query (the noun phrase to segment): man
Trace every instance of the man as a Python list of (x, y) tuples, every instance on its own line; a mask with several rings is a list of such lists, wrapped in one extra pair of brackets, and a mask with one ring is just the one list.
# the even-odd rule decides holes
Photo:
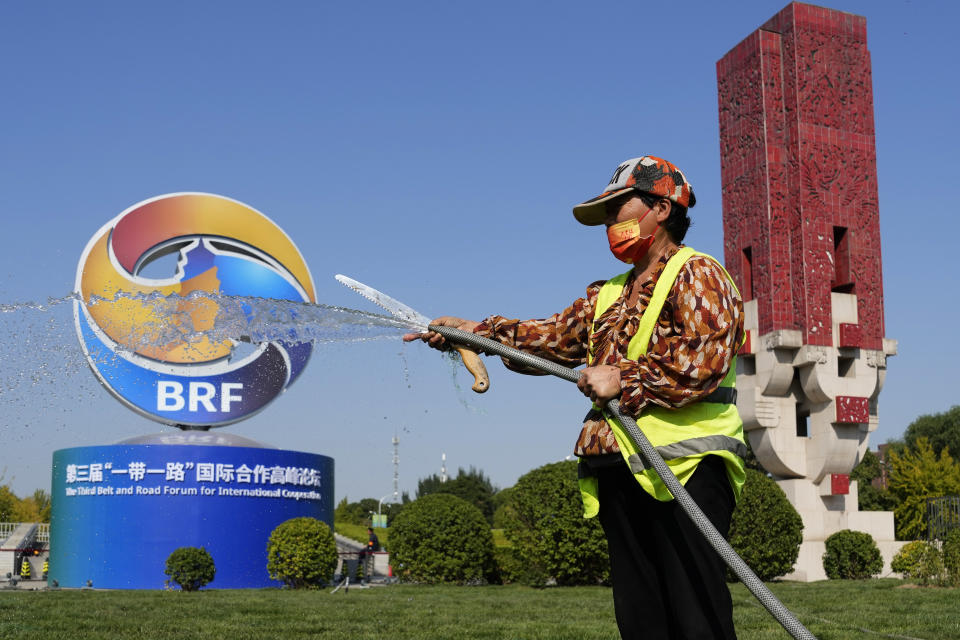
[(380, 545), (379, 540), (372, 527), (367, 527), (368, 535), (368, 540), (366, 549), (367, 553), (372, 553), (376, 552), (380, 550)]
[[(575, 446), (586, 517), (598, 515), (608, 541), (616, 616), (622, 638), (735, 638), (724, 564), (641, 457), (620, 424), (599, 410), (610, 399), (619, 398), (621, 411), (632, 416), (716, 528), (725, 535), (745, 477), (743, 431), (735, 405), (735, 355), (743, 339), (742, 299), (724, 269), (713, 259), (681, 245), (690, 222), (686, 210), (697, 202), (685, 175), (670, 162), (650, 155), (622, 162), (602, 194), (573, 208), (574, 217), (584, 225), (605, 225), (610, 252), (633, 269), (614, 278), (589, 285), (587, 293), (562, 312), (544, 320), (517, 321), (494, 315), (479, 323), (452, 317), (441, 317), (433, 323), (464, 329), (568, 366), (587, 364), (577, 387), (595, 403), (585, 419)], [(405, 335), (404, 340), (422, 339), (435, 348), (446, 348), (444, 338), (433, 332)]]
[(379, 540), (372, 527), (367, 527), (368, 539), (366, 547), (359, 552), (359, 561), (363, 571), (363, 583), (368, 582), (372, 571), (369, 570), (371, 564), (368, 560), (374, 555), (372, 554), (380, 550), (380, 545)]

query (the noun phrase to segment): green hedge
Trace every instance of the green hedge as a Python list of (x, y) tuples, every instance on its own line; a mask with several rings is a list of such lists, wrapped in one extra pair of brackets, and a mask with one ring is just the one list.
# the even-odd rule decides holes
[(202, 547), (182, 547), (173, 551), (167, 559), (165, 567), (165, 574), (170, 577), (166, 582), (168, 587), (172, 581), (184, 591), (196, 591), (213, 581), (215, 576), (215, 566), (211, 555)]
[(826, 541), (826, 551), (823, 557), (823, 567), (829, 579), (863, 579), (872, 577), (881, 571), (883, 563), (880, 553), (872, 537), (867, 533), (845, 529), (832, 534)]
[[(746, 481), (741, 498), (733, 514), (728, 538), (731, 545), (760, 579), (765, 581), (791, 572), (798, 557), (802, 538), (803, 524), (801, 518), (778, 485), (764, 474), (752, 469), (747, 469)], [(735, 580), (733, 573), (728, 570), (728, 579)]]
[(489, 524), (477, 507), (452, 494), (428, 494), (408, 504), (395, 519), (391, 528), (391, 564), (395, 573), (401, 580), (424, 583), (478, 583), (488, 581), (495, 573), (492, 536)]
[(609, 581), (609, 563), (606, 539), (597, 518), (584, 519), (577, 477), (577, 462), (563, 461), (542, 466), (523, 475), (512, 489), (507, 502), (500, 507), (494, 517), (495, 522), (504, 527), (504, 533), (512, 545), (514, 556), (522, 567), (518, 580), (535, 586), (554, 581), (559, 585), (598, 584)]
[(897, 552), (891, 562), (891, 569), (895, 572), (902, 574), (907, 579), (915, 578), (917, 576), (925, 555), (929, 546), (929, 542), (917, 540), (907, 543)]
[(921, 585), (938, 585), (950, 587), (960, 586), (960, 527), (950, 531), (942, 542), (915, 541), (905, 544), (892, 560), (891, 567), (894, 571), (904, 574), (904, 578)]
[(502, 546), (498, 546), (494, 548), (495, 573), (492, 577), (491, 581), (501, 584), (525, 583), (525, 569), (523, 564), (512, 547)]
[(947, 586), (955, 587), (960, 586), (960, 528), (953, 528), (947, 535), (943, 543), (942, 551), (944, 568), (946, 573), (945, 580)]
[(314, 518), (302, 517), (288, 520), (277, 526), (271, 534), (267, 546), (267, 569), (271, 578), (280, 581), (293, 588), (317, 588), (331, 582), (338, 558), (335, 539), (327, 524)]

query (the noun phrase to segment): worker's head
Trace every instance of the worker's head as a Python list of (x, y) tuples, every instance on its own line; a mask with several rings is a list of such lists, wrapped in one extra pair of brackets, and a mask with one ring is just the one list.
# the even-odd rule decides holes
[(367, 529), (368, 533), (373, 533), (373, 529), (372, 527), (368, 527)]
[(682, 172), (670, 162), (653, 156), (643, 156), (620, 163), (602, 194), (574, 207), (573, 212), (578, 221), (586, 225), (606, 225), (610, 248), (615, 257), (629, 264), (637, 264), (658, 240), (668, 240), (676, 244), (682, 242), (690, 223), (686, 210), (696, 202), (692, 189)]
[[(618, 166), (602, 194), (573, 207), (573, 213), (577, 220), (586, 225), (609, 224), (611, 208), (618, 214), (624, 205), (637, 199), (649, 209), (655, 209), (653, 216), (664, 219), (658, 221), (674, 242), (681, 243), (690, 224), (687, 209), (695, 205), (696, 200), (692, 187), (682, 172), (670, 162), (654, 156), (642, 156), (625, 161)], [(623, 215), (646, 216), (645, 212), (631, 209)]]

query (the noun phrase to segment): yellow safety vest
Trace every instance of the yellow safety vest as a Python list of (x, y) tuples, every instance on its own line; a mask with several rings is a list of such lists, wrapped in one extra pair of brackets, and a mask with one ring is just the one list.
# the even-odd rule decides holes
[[(744, 457), (746, 450), (741, 420), (735, 404), (700, 401), (678, 408), (667, 409), (657, 406), (648, 406), (636, 420), (637, 425), (662, 457), (681, 483), (685, 485), (705, 455), (717, 455), (723, 458), (735, 497), (738, 501), (745, 479)], [(710, 256), (684, 246), (668, 261), (655, 286), (650, 302), (642, 314), (637, 332), (628, 345), (627, 358), (634, 361), (645, 354), (664, 303), (683, 265), (694, 255), (701, 255), (718, 262)], [(673, 497), (654, 470), (648, 467), (633, 441), (618, 420), (604, 411), (604, 415), (614, 435), (623, 458), (644, 490), (659, 501), (670, 501)], [(599, 291), (594, 312), (594, 321), (621, 296), (630, 271), (608, 280)], [(598, 481), (594, 475), (579, 479), (585, 518), (594, 517), (599, 512)], [(736, 356), (719, 387), (735, 389)], [(732, 286), (737, 289), (728, 273), (724, 270)]]

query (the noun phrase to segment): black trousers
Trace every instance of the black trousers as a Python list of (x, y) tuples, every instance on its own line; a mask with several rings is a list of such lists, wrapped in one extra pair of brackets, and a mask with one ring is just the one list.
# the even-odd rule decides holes
[[(660, 502), (645, 492), (623, 463), (597, 470), (600, 506), (599, 518), (608, 542), (616, 617), (621, 636), (625, 640), (637, 639), (656, 640), (735, 639), (731, 596), (725, 580), (725, 563), (706, 540), (676, 501)], [(717, 456), (706, 456), (686, 485), (687, 491), (721, 533), (727, 535), (735, 502), (722, 459)]]

